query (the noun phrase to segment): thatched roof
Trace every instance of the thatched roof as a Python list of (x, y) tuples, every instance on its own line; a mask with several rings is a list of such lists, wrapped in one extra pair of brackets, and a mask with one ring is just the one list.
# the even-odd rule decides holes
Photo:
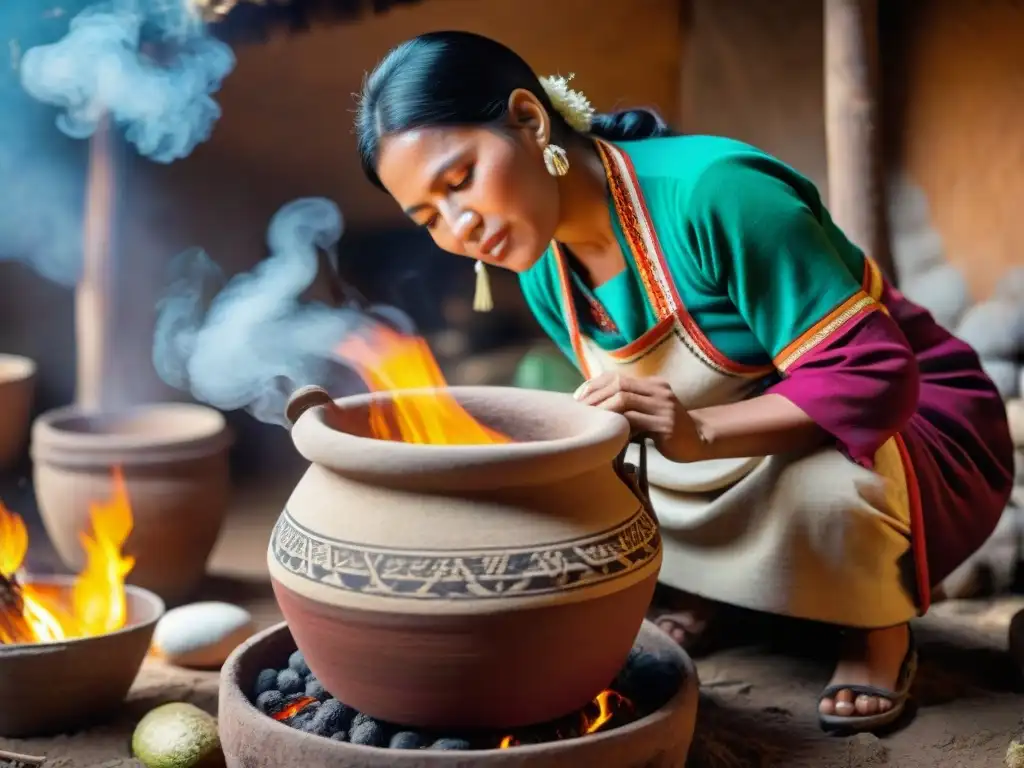
[(384, 13), (396, 6), (417, 3), (421, 0), (190, 0), (200, 12), (218, 36), (233, 39), (261, 39), (276, 29), (292, 32), (304, 31), (313, 23), (353, 23), (367, 15)]

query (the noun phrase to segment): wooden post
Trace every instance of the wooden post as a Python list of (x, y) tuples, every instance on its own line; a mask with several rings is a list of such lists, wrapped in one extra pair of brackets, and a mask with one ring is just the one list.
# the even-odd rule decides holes
[(825, 87), (829, 206), (835, 221), (851, 239), (875, 260), (891, 280), (896, 278), (889, 240), (888, 217), (881, 140), (879, 92), (878, 11), (877, 0), (824, 0)]
[(83, 241), (83, 266), (76, 292), (77, 393), (76, 398), (79, 407), (88, 411), (103, 410), (117, 405), (111, 401), (117, 377), (114, 367), (116, 323), (114, 299), (116, 284), (114, 229), (116, 194), (115, 167), (115, 153), (116, 138), (108, 119), (103, 119), (90, 140), (86, 193)]

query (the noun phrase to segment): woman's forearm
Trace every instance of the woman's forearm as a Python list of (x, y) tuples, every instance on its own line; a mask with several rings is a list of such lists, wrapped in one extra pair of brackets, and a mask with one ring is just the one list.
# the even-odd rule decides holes
[(782, 395), (772, 393), (731, 404), (697, 409), (689, 412), (703, 440), (705, 459), (735, 458), (807, 451), (823, 445), (830, 439), (830, 435), (797, 406)]

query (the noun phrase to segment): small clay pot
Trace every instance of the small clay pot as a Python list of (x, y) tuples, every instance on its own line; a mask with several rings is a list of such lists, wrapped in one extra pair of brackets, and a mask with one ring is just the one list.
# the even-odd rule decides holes
[(7, 469), (17, 463), (21, 456), (28, 436), (31, 410), (33, 404), (36, 373), (36, 363), (29, 358), (13, 355), (0, 354), (0, 469)]
[(698, 706), (699, 680), (690, 656), (650, 622), (643, 622), (635, 643), (642, 649), (673, 661), (682, 673), (681, 689), (659, 710), (628, 725), (582, 737), (512, 748), (471, 751), (399, 750), (367, 747), (323, 738), (285, 725), (260, 712), (248, 697), (262, 668), (284, 668), (296, 645), (286, 624), (279, 624), (251, 638), (231, 654), (221, 672), (218, 719), (220, 736), (228, 768), (279, 768), (288, 764), (310, 768), (462, 768), (473, 765), (482, 768), (602, 768), (678, 768), (684, 765), (692, 742)]
[[(620, 460), (630, 432), (624, 417), (580, 404), (567, 394), (495, 387), (454, 387), (443, 391), (483, 424), (515, 439), (511, 444), (425, 446), (370, 438), (370, 399), (394, 417), (392, 395), (358, 396), (332, 402), (322, 390), (300, 390), (289, 405), (293, 441), (312, 465), (294, 491), (273, 533), (268, 556), (272, 584), (281, 610), (312, 671), (331, 694), (375, 718), (408, 726), (458, 729), (511, 728), (548, 721), (586, 706), (621, 669), (649, 605), (662, 558), (658, 524), (635, 477)], [(403, 403), (437, 393), (403, 393)]]
[(222, 414), (210, 408), (180, 402), (141, 406), (110, 413), (84, 413), (73, 407), (50, 411), (37, 418), (31, 434), (35, 489), (42, 518), (51, 541), (64, 564), (75, 572), (85, 564), (79, 536), (90, 528), (90, 503), (107, 501), (112, 493), (112, 467), (122, 468), (135, 521), (124, 551), (136, 559), (127, 581), (155, 592), (172, 605), (190, 596), (204, 577), (207, 560), (219, 534), (229, 499), (230, 485), (227, 458), (231, 437)]
[[(0, 736), (7, 738), (34, 738), (72, 731), (99, 722), (108, 717), (121, 705), (136, 677), (148, 650), (156, 624), (164, 611), (164, 603), (151, 592), (135, 587), (126, 587), (127, 621), (125, 628), (108, 634), (47, 644), (0, 645)], [(26, 582), (45, 587), (70, 601), (72, 578), (50, 577), (43, 579), (30, 579)]]

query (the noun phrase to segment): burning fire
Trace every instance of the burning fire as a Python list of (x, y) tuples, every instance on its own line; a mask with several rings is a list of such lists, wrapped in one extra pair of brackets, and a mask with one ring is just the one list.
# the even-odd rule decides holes
[(86, 565), (74, 580), (69, 601), (50, 586), (20, 583), (16, 576), (24, 561), (28, 548), (28, 534), (23, 519), (0, 504), (0, 644), (53, 642), (108, 633), (123, 628), (127, 619), (125, 579), (134, 566), (134, 559), (121, 553), (122, 547), (132, 529), (133, 517), (123, 475), (118, 467), (112, 471), (113, 493), (107, 502), (90, 502), (91, 531), (82, 533), (80, 538), (86, 557)]
[[(373, 402), (370, 409), (370, 427), (374, 438), (420, 444), (453, 445), (501, 444), (511, 442), (510, 438), (479, 423), (449, 395), (441, 390), (428, 394), (392, 394), (392, 409)], [(372, 392), (423, 389), (443, 390), (447, 383), (425, 340), (418, 337), (405, 336), (384, 327), (376, 327), (367, 335), (347, 339), (337, 350), (338, 354), (351, 362)]]
[[(605, 689), (579, 714), (579, 723), (577, 732), (580, 736), (594, 734), (603, 728), (620, 712), (630, 712), (634, 706), (631, 701), (613, 690)], [(506, 749), (517, 746), (521, 743), (511, 735), (507, 735), (499, 742), (499, 749)], [(557, 734), (559, 740), (566, 737), (560, 730)]]
[(309, 706), (318, 700), (312, 697), (302, 697), (287, 705), (272, 715), (273, 719), (280, 721), (286, 721), (297, 715)]
[[(597, 732), (613, 720), (619, 712), (631, 714), (633, 710), (633, 704), (629, 699), (610, 689), (605, 689), (579, 714), (578, 728), (572, 729), (555, 729), (555, 739), (560, 739), (589, 735)], [(314, 697), (300, 696), (270, 716), (276, 721), (285, 722), (290, 720), (318, 701)], [(521, 743), (512, 735), (506, 735), (499, 742), (498, 749), (507, 749), (517, 746)]]

